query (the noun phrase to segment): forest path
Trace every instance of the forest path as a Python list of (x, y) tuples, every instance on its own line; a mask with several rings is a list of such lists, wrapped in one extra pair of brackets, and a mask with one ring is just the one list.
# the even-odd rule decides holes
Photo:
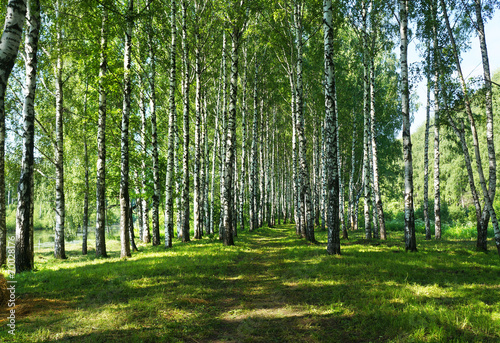
[[(260, 341), (259, 337), (266, 336), (266, 332), (272, 331), (281, 332), (282, 336), (295, 335), (306, 335), (307, 328), (312, 324), (313, 320), (310, 314), (309, 293), (314, 290), (300, 284), (299, 280), (314, 277), (314, 272), (309, 273), (307, 266), (310, 261), (305, 251), (317, 255), (319, 249), (324, 249), (316, 245), (311, 245), (304, 240), (298, 239), (292, 225), (261, 229), (253, 233), (244, 232), (247, 247), (239, 252), (227, 270), (227, 274), (222, 283), (222, 292), (227, 295), (222, 306), (224, 309), (218, 318), (226, 323), (225, 329), (232, 333), (230, 341), (238, 342), (245, 341)], [(296, 264), (303, 264), (303, 268), (298, 268)]]

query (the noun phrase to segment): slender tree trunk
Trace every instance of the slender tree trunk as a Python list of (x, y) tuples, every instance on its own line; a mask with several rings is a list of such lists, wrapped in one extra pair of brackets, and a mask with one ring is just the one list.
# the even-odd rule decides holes
[(189, 75), (189, 54), (187, 38), (187, 1), (182, 1), (182, 39), (183, 61), (183, 69), (184, 73), (183, 82), (183, 158), (183, 168), (182, 201), (181, 205), (182, 217), (181, 221), (182, 237), (182, 241), (186, 242), (190, 241), (190, 225), (189, 227), (190, 215), (189, 186), (190, 186), (189, 159), (189, 144), (190, 140), (189, 129), (189, 114), (190, 110), (189, 97), (190, 86)]
[(349, 190), (349, 207), (348, 214), (350, 226), (351, 230), (355, 230), (355, 218), (354, 204), (355, 200), (354, 177), (356, 160), (355, 155), (356, 140), (357, 136), (356, 125), (356, 119), (353, 111), (353, 128), (352, 135), (351, 158), (351, 167), (350, 171)]
[(267, 182), (267, 156), (268, 148), (264, 149), (264, 145), (268, 143), (267, 131), (268, 121), (264, 119), (265, 115), (262, 106), (261, 109), (261, 122), (260, 149), (259, 153), (260, 163), (260, 225), (263, 226), (267, 221), (267, 199), (268, 195)]
[(133, 0), (128, 0), (128, 9), (125, 17), (126, 23), (124, 61), (124, 87), (121, 129), (121, 169), (120, 192), (120, 230), (121, 252), (121, 259), (131, 255), (130, 248), (130, 238), (129, 234), (131, 217), (130, 212), (129, 179), (129, 126), (130, 110), (131, 80), (131, 44), (133, 25)]
[(363, 46), (363, 67), (364, 75), (363, 83), (364, 87), (363, 98), (364, 131), (363, 142), (363, 174), (364, 206), (364, 215), (365, 237), (367, 239), (372, 239), (372, 232), (370, 212), (371, 202), (370, 167), (370, 155), (369, 151), (370, 145), (370, 103), (369, 99), (370, 95), (369, 70), (369, 63), (370, 55), (368, 47), (367, 19), (368, 13), (367, 5), (366, 1), (363, 1), (363, 26), (362, 30)]
[(217, 159), (217, 151), (220, 146), (219, 126), (220, 108), (220, 94), (222, 81), (219, 81), (219, 85), (218, 89), (216, 110), (216, 114), (214, 130), (214, 139), (212, 155), (211, 190), (211, 202), (209, 220), (209, 234), (214, 234), (214, 213), (215, 191), (215, 174), (217, 162), (216, 157)]
[(296, 91), (294, 81), (291, 75), (289, 77), (291, 89), (291, 96), (292, 131), (292, 160), (293, 168), (292, 166), (293, 188), (294, 218), (296, 230), (296, 233), (299, 237), (301, 234), (301, 216), (300, 193), (299, 175), (298, 164), (298, 152), (296, 119), (297, 115), (296, 110)]
[(65, 207), (64, 184), (64, 142), (63, 138), (64, 134), (63, 121), (64, 110), (63, 105), (63, 86), (62, 71), (63, 67), (62, 52), (62, 31), (60, 13), (61, 5), (61, 1), (57, 1), (57, 6), (56, 23), (57, 29), (57, 54), (55, 82), (56, 112), (55, 134), (56, 138), (55, 147), (56, 181), (55, 223), (54, 256), (57, 259), (66, 259), (65, 250), (65, 241), (64, 237), (65, 225)]
[[(492, 97), (492, 87), (488, 55), (483, 21), (482, 16), (482, 11), (481, 0), (474, 0), (477, 23), (477, 31), (479, 36), (482, 59), (485, 95), (486, 117), (486, 135), (488, 151), (489, 165), (489, 197), (493, 203), (496, 191), (496, 160), (494, 144), (493, 114)], [(485, 208), (482, 215), (483, 230), (478, 234), (477, 249), (487, 251), (487, 230), (489, 219), (489, 211)], [(497, 248), (499, 250), (500, 238), (496, 232), (495, 237)]]
[(169, 118), (168, 124), (169, 128), (168, 133), (167, 161), (166, 180), (166, 194), (165, 217), (165, 247), (168, 248), (172, 247), (172, 240), (174, 224), (173, 223), (173, 182), (174, 177), (173, 173), (174, 156), (174, 146), (176, 118), (175, 93), (176, 87), (176, 34), (176, 0), (171, 0), (171, 40), (170, 63), (170, 73)]
[[(176, 213), (176, 228), (177, 238), (182, 240), (183, 229), (182, 228), (183, 217), (184, 213), (182, 205), (182, 177), (178, 177), (183, 174), (183, 164), (182, 153), (180, 149), (179, 128), (177, 122), (174, 128), (174, 135), (175, 139), (174, 148), (175, 155), (174, 156), (174, 165), (175, 187), (176, 192), (174, 193), (176, 197), (175, 205)], [(181, 82), (182, 85), (182, 79)]]
[(311, 202), (309, 176), (306, 158), (306, 147), (305, 130), (303, 108), (303, 86), (302, 82), (303, 64), (303, 60), (302, 56), (303, 52), (302, 21), (302, 5), (298, 3), (295, 6), (294, 16), (297, 56), (296, 71), (297, 75), (296, 82), (296, 102), (297, 122), (296, 126), (299, 146), (299, 182), (301, 186), (300, 195), (300, 200), (303, 205), (302, 217), (304, 221), (301, 233), (309, 242), (315, 242), (314, 232), (314, 228), (312, 220), (312, 209)]
[(240, 35), (239, 28), (235, 27), (232, 33), (231, 65), (230, 88), (229, 110), (227, 123), (226, 148), (226, 155), (224, 173), (224, 192), (221, 201), (224, 216), (223, 223), (223, 241), (225, 246), (234, 245), (233, 232), (233, 223), (232, 219), (233, 213), (234, 189), (233, 184), (234, 168), (235, 154), (236, 118), (237, 93), (238, 71), (238, 52)]
[(207, 129), (208, 131), (207, 118), (208, 113), (207, 108), (207, 100), (206, 93), (204, 93), (203, 98), (204, 105), (203, 108), (203, 131), (202, 140), (204, 148), (203, 161), (204, 161), (203, 166), (204, 174), (202, 174), (203, 182), (203, 200), (204, 208), (203, 212), (204, 218), (205, 233), (210, 234), (209, 229), (210, 228), (209, 221), (210, 217), (209, 216), (209, 180), (210, 174), (209, 176), (210, 163), (208, 145), (208, 138)]
[(248, 65), (247, 56), (247, 50), (245, 47), (243, 51), (244, 61), (243, 73), (242, 88), (242, 104), (241, 108), (242, 116), (242, 146), (241, 161), (240, 184), (239, 209), (240, 227), (241, 231), (245, 229), (245, 217), (244, 213), (245, 191), (246, 165), (246, 153), (247, 127), (246, 123), (247, 105), (246, 99), (247, 95), (247, 69)]
[(223, 221), (225, 217), (224, 210), (225, 209), (222, 203), (222, 199), (224, 191), (225, 183), (225, 174), (226, 176), (225, 167), (227, 166), (226, 162), (227, 132), (228, 117), (227, 108), (227, 91), (228, 87), (227, 76), (227, 42), (226, 33), (224, 30), (223, 35), (222, 58), (222, 68), (221, 73), (223, 81), (222, 94), (222, 127), (220, 139), (220, 167), (219, 172), (220, 176), (219, 178), (220, 182), (219, 186), (220, 189), (221, 203), (219, 221), (219, 240), (223, 241), (224, 233), (224, 225)]
[(325, 115), (326, 163), (327, 175), (326, 179), (327, 185), (327, 218), (328, 234), (327, 253), (340, 255), (340, 240), (339, 231), (340, 227), (339, 214), (339, 174), (337, 150), (337, 137), (338, 133), (336, 105), (333, 54), (333, 9), (331, 0), (323, 0), (324, 45), (325, 71)]
[[(40, 16), (40, 5), (38, 0), (29, 0), (27, 11), (27, 19), (28, 25), (25, 40), (26, 75), (25, 86), (25, 94), (23, 106), (23, 152), (21, 166), (20, 180), (18, 186), (18, 201), (16, 217), (15, 269), (17, 273), (33, 269), (33, 251), (32, 247), (33, 235), (33, 215), (32, 211), (33, 195), (34, 136), (35, 115), (34, 106), (36, 87), (37, 59), (38, 42), (41, 23)], [(5, 222), (5, 216), (0, 219), (1, 224), (0, 231), (1, 246), (0, 253), (0, 266), (7, 262), (6, 248), (7, 242)], [(9, 76), (5, 77), (5, 73), (11, 73), (3, 68), (0, 69), (0, 81), (2, 93), (0, 112), (4, 115), (3, 100), (5, 93), (5, 85)], [(8, 15), (1, 41), (3, 43), (11, 26)], [(24, 13), (14, 13), (15, 17), (9, 18), (19, 23), (24, 23)], [(0, 196), (2, 214), (5, 215), (5, 204), (2, 198), (3, 192)], [(4, 46), (0, 45), (0, 56), (5, 57)], [(4, 63), (11, 63), (3, 60), (0, 67), (4, 67)], [(2, 179), (0, 183), (4, 183), (4, 175), (0, 175)], [(10, 49), (16, 48), (15, 55), (19, 45), (19, 40), (16, 47)], [(3, 156), (0, 162), (3, 169)], [(5, 141), (4, 131), (1, 138)], [(8, 12), (14, 9), (9, 7)], [(20, 40), (21, 32), (18, 34)]]
[(318, 188), (319, 182), (319, 164), (320, 166), (319, 158), (320, 140), (318, 136), (318, 126), (322, 127), (317, 123), (314, 124), (313, 135), (313, 172), (312, 179), (313, 189), (314, 211), (314, 226), (320, 226), (319, 219), (320, 215), (319, 196)]
[[(459, 145), (461, 146), (463, 154), (468, 176), (468, 178), (476, 214), (476, 222), (478, 234), (483, 231), (482, 227), (484, 224), (481, 219), (481, 215), (482, 211), (478, 193), (476, 189), (472, 167), (471, 159), (466, 140), (465, 133), (465, 129), (464, 124), (462, 120), (459, 126), (449, 114), (448, 118), (451, 126), (459, 139)], [(446, 100), (445, 105), (446, 107)]]
[[(136, 202), (135, 207), (137, 210), (137, 218), (139, 229), (139, 239), (142, 240), (144, 232), (143, 231), (143, 217), (144, 213), (143, 204), (143, 199), (141, 198), (135, 198)], [(135, 170), (135, 178), (137, 181), (135, 189), (135, 193), (137, 194), (141, 194), (141, 191), (139, 187), (140, 183), (139, 180), (139, 174), (138, 170)], [(131, 203), (130, 207), (132, 210), (131, 212), (132, 214), (130, 218), (133, 220), (133, 208)]]
[(129, 228), (128, 232), (129, 236), (130, 244), (132, 251), (139, 251), (136, 245), (135, 241), (134, 226), (133, 215), (133, 211), (131, 206), (129, 206), (129, 219), (130, 217), (129, 224)]
[[(149, 243), (151, 239), (150, 235), (148, 209), (148, 202), (145, 198), (147, 191), (147, 166), (146, 162), (148, 159), (147, 144), (147, 130), (146, 107), (144, 99), (144, 90), (141, 88), (140, 95), (140, 106), (141, 118), (141, 140), (142, 150), (141, 173), (141, 190), (142, 196), (137, 200), (139, 209), (138, 213), (140, 230), (140, 238), (144, 243)], [(152, 179), (156, 178), (154, 174)], [(156, 117), (154, 121), (156, 125)], [(156, 131), (153, 135), (157, 135)], [(153, 173), (155, 168), (153, 165)], [(143, 87), (144, 83), (140, 86)]]
[(250, 226), (249, 230), (252, 231), (258, 227), (257, 222), (257, 197), (256, 193), (257, 189), (257, 141), (258, 119), (258, 95), (257, 91), (258, 87), (258, 70), (257, 57), (255, 54), (254, 90), (253, 88), (253, 118), (251, 148), (250, 165), (251, 163), (250, 174), (249, 188), (250, 198), (249, 215), (250, 219), (249, 222)]
[(323, 121), (321, 132), (321, 190), (321, 230), (324, 231), (326, 226), (326, 201), (327, 197), (326, 170), (326, 146), (325, 127), (325, 122)]
[[(203, 43), (200, 41), (199, 24), (195, 21), (194, 26), (196, 46), (195, 49), (195, 73), (196, 77), (195, 104), (195, 147), (193, 183), (194, 193), (193, 213), (194, 217), (194, 239), (201, 239), (203, 234), (202, 217), (201, 212), (202, 214), (202, 192), (201, 185), (203, 181), (201, 174), (201, 150), (202, 146), (201, 137), (201, 72), (202, 74), (201, 65), (201, 60), (200, 45)], [(198, 6), (199, 2), (196, 2), (196, 13), (199, 12)]]
[[(159, 158), (158, 147), (157, 117), (156, 112), (156, 59), (155, 46), (153, 38), (154, 35), (151, 23), (148, 26), (148, 34), (149, 54), (151, 70), (150, 71), (150, 102), (149, 106), (151, 123), (151, 136), (153, 167), (153, 189), (151, 214), (152, 218), (152, 244), (155, 246), (160, 245), (160, 233), (159, 214), (160, 192)], [(144, 234), (143, 239), (145, 243), (149, 243), (151, 239), (149, 224), (143, 221), (144, 229)], [(150, 11), (149, 4), (148, 3), (148, 10)]]
[(427, 85), (427, 91), (426, 98), (427, 96), (426, 117), (425, 127), (424, 148), (424, 193), (423, 208), (424, 212), (425, 234), (425, 239), (430, 241), (431, 237), (428, 201), (428, 163), (429, 165), (428, 158), (429, 134), (430, 118), (430, 105), (431, 107), (430, 98), (430, 92), (431, 84), (429, 79)]
[(379, 227), (380, 237), (382, 240), (386, 240), (386, 236), (385, 221), (382, 200), (380, 192), (379, 180), (378, 161), (378, 154), (376, 137), (375, 122), (375, 70), (373, 56), (370, 60), (370, 87), (371, 109), (371, 116), (370, 121), (372, 153), (373, 184), (373, 189), (375, 202), (374, 207), (376, 207), (376, 210)]
[(403, 126), (403, 142), (405, 173), (405, 232), (405, 250), (414, 252), (417, 251), (415, 233), (414, 209), (413, 194), (413, 175), (412, 150), (410, 130), (409, 95), (408, 64), (407, 58), (408, 42), (407, 34), (408, 30), (408, 0), (399, 0), (401, 50), (401, 68), (402, 90), (401, 98), (402, 104)]
[(434, 205), (435, 227), (435, 239), (437, 240), (441, 239), (441, 217), (440, 176), (440, 128), (439, 89), (440, 91), (439, 82), (439, 53), (437, 19), (437, 7), (433, 0), (431, 3), (433, 7), (433, 43), (434, 53), (433, 64), (435, 76), (434, 93), (434, 172)]
[[(82, 238), (82, 254), (87, 256), (87, 240), (88, 234), (89, 200), (89, 162), (87, 141), (87, 137), (86, 130), (87, 124), (85, 122), (84, 127), (84, 170), (85, 168), (84, 176), (85, 184), (84, 195), (83, 218), (82, 229), (83, 233)], [(84, 98), (84, 120), (87, 121), (87, 98), (88, 84), (87, 82)]]
[(342, 231), (343, 239), (348, 240), (348, 234), (347, 227), (345, 223), (345, 215), (344, 210), (345, 206), (344, 197), (344, 182), (343, 184), (341, 169), (342, 171), (342, 162), (340, 150), (340, 128), (338, 123), (339, 119), (337, 101), (337, 96), (335, 82), (335, 74), (333, 70), (333, 91), (335, 107), (335, 125), (336, 133), (335, 137), (337, 165), (338, 170), (337, 175), (339, 186), (339, 214)]
[(96, 252), (96, 257), (107, 257), (105, 239), (106, 215), (106, 127), (106, 101), (107, 93), (105, 83), (105, 79), (107, 72), (107, 53), (108, 17), (107, 6), (103, 6), (102, 13), (101, 38), (100, 55), (99, 83), (98, 87), (99, 97), (98, 122), (97, 144), (98, 154), (97, 160), (96, 191), (96, 230), (95, 234)]

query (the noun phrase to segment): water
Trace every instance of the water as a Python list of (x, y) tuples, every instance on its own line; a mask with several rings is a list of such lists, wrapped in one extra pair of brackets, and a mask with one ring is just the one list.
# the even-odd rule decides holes
[[(54, 247), (55, 235), (53, 230), (34, 230), (34, 247), (35, 253), (45, 249)], [(83, 239), (83, 232), (78, 232), (75, 234), (69, 233), (65, 233), (65, 245), (68, 249), (72, 246), (81, 246)], [(106, 236), (110, 235), (114, 236), (118, 235), (119, 231), (119, 225), (114, 225), (106, 229)], [(87, 237), (88, 241), (93, 241), (95, 237), (95, 227), (89, 227)]]

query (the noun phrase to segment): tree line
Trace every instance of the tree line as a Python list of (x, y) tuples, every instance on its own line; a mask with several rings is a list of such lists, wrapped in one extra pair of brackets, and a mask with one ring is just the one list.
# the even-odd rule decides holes
[[(106, 258), (106, 226), (114, 207), (118, 208), (122, 259), (137, 249), (133, 222), (137, 222), (141, 241), (170, 248), (175, 235), (184, 242), (214, 234), (228, 246), (243, 229), (253, 230), (265, 224), (295, 223), (297, 235), (315, 243), (315, 228), (328, 229), (327, 253), (341, 254), (340, 233), (347, 240), (349, 230), (363, 224), (366, 239), (387, 237), (384, 203), (402, 200), (406, 251), (416, 251), (412, 145), (409, 127), (412, 107), (411, 86), (415, 73), (408, 63), (408, 39), (417, 36), (424, 50), (420, 73), (429, 81), (425, 146), (428, 151), (430, 112), (434, 111), (434, 238), (441, 238), (440, 131), (444, 126), (452, 128), (463, 152), (477, 218), (478, 248), (486, 250), (486, 229), (491, 219), (500, 254), (500, 235), (494, 206), (496, 179), (491, 80), (483, 20), (492, 14), (496, 1), (468, 0), (458, 9), (454, 1), (432, 0), (387, 2), (378, 0), (303, 0), (266, 2), (257, 0), (207, 1), (166, 0), (78, 1), (8, 0), (0, 48), (0, 264), (6, 263), (6, 212), (17, 190), (16, 219), (16, 273), (33, 269), (35, 207), (49, 202), (54, 221), (54, 257), (66, 259), (65, 238), (70, 228), (78, 228), (83, 233), (82, 254), (87, 254), (89, 229), (95, 224), (95, 255)], [(460, 51), (475, 31), (480, 39), (484, 74), (479, 86), (472, 87), (461, 72)], [(483, 161), (471, 99), (485, 99), (487, 162)], [(428, 160), (426, 151), (424, 197), (426, 239), (431, 239), (428, 181)], [(475, 166), (468, 151), (472, 136)], [(482, 168), (488, 163), (488, 180)], [(402, 140), (396, 137), (402, 126)], [(399, 56), (393, 51), (399, 43)], [(479, 178), (479, 191), (474, 179)]]

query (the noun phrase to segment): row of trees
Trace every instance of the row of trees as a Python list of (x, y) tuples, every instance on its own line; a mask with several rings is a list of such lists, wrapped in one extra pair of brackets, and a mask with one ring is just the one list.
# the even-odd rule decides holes
[[(6, 88), (9, 71), (14, 69), (6, 98), (9, 156), (22, 162), (20, 168), (14, 164), (0, 179), (18, 190), (16, 230), (16, 271), (33, 269), (33, 217), (36, 196), (55, 204), (55, 257), (65, 259), (66, 216), (70, 212), (82, 213), (83, 251), (86, 255), (89, 222), (95, 222), (95, 255), (107, 256), (105, 230), (107, 213), (114, 205), (120, 208), (121, 257), (129, 256), (135, 247), (133, 211), (139, 220), (139, 239), (159, 246), (163, 230), (165, 247), (171, 247), (175, 232), (186, 243), (193, 228), (195, 238), (217, 233), (225, 245), (232, 245), (239, 231), (293, 220), (298, 235), (315, 243), (315, 224), (328, 227), (328, 253), (340, 254), (340, 230), (347, 239), (349, 228), (357, 229), (359, 201), (363, 196), (365, 238), (386, 238), (383, 201), (400, 194), (394, 187), (398, 179), (401, 143), (395, 137), (403, 124), (404, 194), (406, 250), (416, 251), (410, 127), (410, 75), (407, 61), (408, 17), (418, 24), (417, 34), (426, 45), (425, 75), (434, 80), (436, 131), (440, 126), (439, 112), (456, 118), (446, 94), (454, 71), (459, 69), (459, 52), (447, 13), (450, 3), (443, 0), (399, 1), (398, 5), (376, 0), (326, 1), (303, 0), (266, 2), (254, 1), (153, 1), (149, 0), (53, 2), (41, 3), (37, 0), (9, 0), (4, 35), (12, 34), (14, 38), (5, 38), (10, 64), (4, 63)], [(481, 181), (485, 213), (481, 223), (481, 231), (491, 218), (496, 226), (494, 207), (494, 148), (491, 142), (489, 187)], [(439, 159), (435, 159), (436, 239), (439, 235)], [(475, 4), (478, 27), (485, 10), (479, 0), (467, 5)], [(6, 224), (2, 224), (1, 256), (5, 260)], [(392, 51), (396, 40), (401, 42), (400, 64)], [(450, 50), (458, 63), (454, 70), (446, 61)], [(55, 196), (34, 192), (53, 187)], [(27, 20), (24, 44), (20, 44), (25, 16)], [(24, 58), (14, 64), (19, 44)], [(467, 100), (468, 89), (464, 79), (461, 94)], [(435, 134), (435, 150), (439, 157), (439, 134)], [(477, 171), (483, 164), (476, 150)], [(96, 194), (96, 207), (90, 205), (91, 194)], [(0, 213), (5, 223), (5, 206)], [(474, 128), (474, 115), (468, 115)], [(487, 126), (493, 132), (493, 120)], [(22, 114), (23, 127), (18, 126)]]

